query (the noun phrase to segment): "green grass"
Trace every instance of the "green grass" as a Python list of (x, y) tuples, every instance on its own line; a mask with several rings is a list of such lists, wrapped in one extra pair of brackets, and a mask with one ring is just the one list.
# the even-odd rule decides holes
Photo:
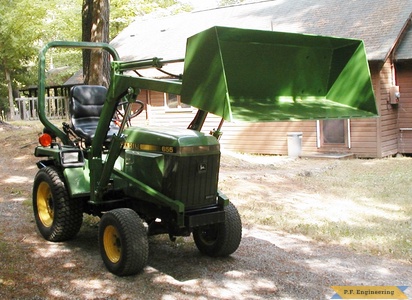
[(366, 160), (357, 159), (337, 161), (334, 168), (312, 173), (308, 175), (296, 175), (292, 180), (293, 188), (283, 182), (279, 185), (262, 182), (260, 188), (273, 190), (272, 195), (263, 199), (248, 194), (238, 206), (244, 223), (263, 225), (270, 229), (284, 231), (288, 233), (302, 234), (315, 240), (332, 244), (338, 244), (346, 246), (356, 251), (376, 255), (382, 255), (397, 259), (412, 261), (412, 158), (387, 158)]

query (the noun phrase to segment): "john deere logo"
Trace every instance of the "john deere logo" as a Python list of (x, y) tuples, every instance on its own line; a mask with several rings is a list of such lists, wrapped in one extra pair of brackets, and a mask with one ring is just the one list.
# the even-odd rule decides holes
[(198, 171), (201, 172), (206, 172), (207, 170), (207, 164), (205, 163), (200, 163), (198, 167)]

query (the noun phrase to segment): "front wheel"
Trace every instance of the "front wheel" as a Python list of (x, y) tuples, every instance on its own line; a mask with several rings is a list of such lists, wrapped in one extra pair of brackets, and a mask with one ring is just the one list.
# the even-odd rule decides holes
[(203, 226), (196, 228), (193, 232), (193, 237), (196, 245), (200, 252), (212, 257), (221, 257), (230, 255), (236, 251), (240, 243), (242, 235), (242, 228), (240, 216), (235, 206), (230, 202), (229, 205), (225, 207), (225, 222), (221, 223)]
[(34, 180), (33, 189), (33, 208), (35, 220), (38, 228), (43, 237), (47, 240), (55, 242), (68, 240), (74, 237), (79, 231), (81, 227), (83, 218), (82, 203), (79, 199), (70, 199), (64, 180), (63, 175), (54, 167), (47, 167), (39, 170)]
[(142, 270), (146, 266), (148, 258), (148, 241), (147, 232), (139, 215), (133, 210), (125, 208), (111, 210), (103, 215), (99, 227), (99, 242), (100, 252), (104, 263), (107, 269), (114, 274), (120, 276), (134, 275)]

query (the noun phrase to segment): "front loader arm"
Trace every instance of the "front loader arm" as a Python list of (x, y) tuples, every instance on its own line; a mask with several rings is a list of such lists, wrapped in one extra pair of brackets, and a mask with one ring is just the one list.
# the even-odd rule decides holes
[(111, 80), (106, 100), (91, 147), (90, 172), (91, 202), (98, 202), (102, 200), (101, 196), (109, 181), (114, 168), (115, 162), (120, 153), (124, 143), (125, 138), (122, 133), (123, 125), (121, 126), (117, 136), (113, 137), (112, 145), (104, 163), (102, 159), (103, 144), (106, 138), (106, 134), (118, 103), (123, 98), (130, 103), (134, 102), (141, 89), (151, 90), (177, 94), (181, 94), (181, 82), (177, 81), (169, 81), (123, 75), (123, 71), (134, 70), (149, 67), (160, 67), (165, 63), (154, 57), (152, 60), (125, 62), (116, 61), (112, 63)]

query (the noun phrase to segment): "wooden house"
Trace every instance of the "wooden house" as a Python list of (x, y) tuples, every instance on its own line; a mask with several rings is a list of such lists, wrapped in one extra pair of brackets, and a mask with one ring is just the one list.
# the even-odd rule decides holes
[[(411, 24), (412, 0), (353, 0), (349, 1), (331, 0), (273, 0), (198, 11), (160, 18), (139, 18), (118, 35), (111, 43), (118, 51), (123, 60), (136, 60), (157, 57), (165, 59), (183, 58), (185, 54), (185, 44), (188, 37), (213, 26), (223, 26), (265, 30), (303, 33), (360, 39), (365, 42), (375, 95), (380, 117), (371, 119), (297, 121), (244, 124), (225, 123), (222, 128), (223, 134), (221, 142), (223, 149), (251, 153), (274, 154), (284, 155), (288, 153), (288, 133), (302, 132), (301, 147), (301, 154), (326, 153), (346, 153), (362, 157), (383, 157), (401, 153), (412, 153), (412, 28)], [(138, 98), (146, 103), (146, 113), (135, 122), (169, 126), (187, 127), (196, 110), (180, 102), (179, 96), (149, 91), (142, 91)], [(218, 126), (220, 120), (216, 117), (210, 116), (203, 130), (208, 131)], [(182, 72), (182, 65), (165, 65), (164, 70), (173, 73)], [(160, 78), (166, 75), (159, 73)], [(251, 69), (251, 77), (255, 75)]]

